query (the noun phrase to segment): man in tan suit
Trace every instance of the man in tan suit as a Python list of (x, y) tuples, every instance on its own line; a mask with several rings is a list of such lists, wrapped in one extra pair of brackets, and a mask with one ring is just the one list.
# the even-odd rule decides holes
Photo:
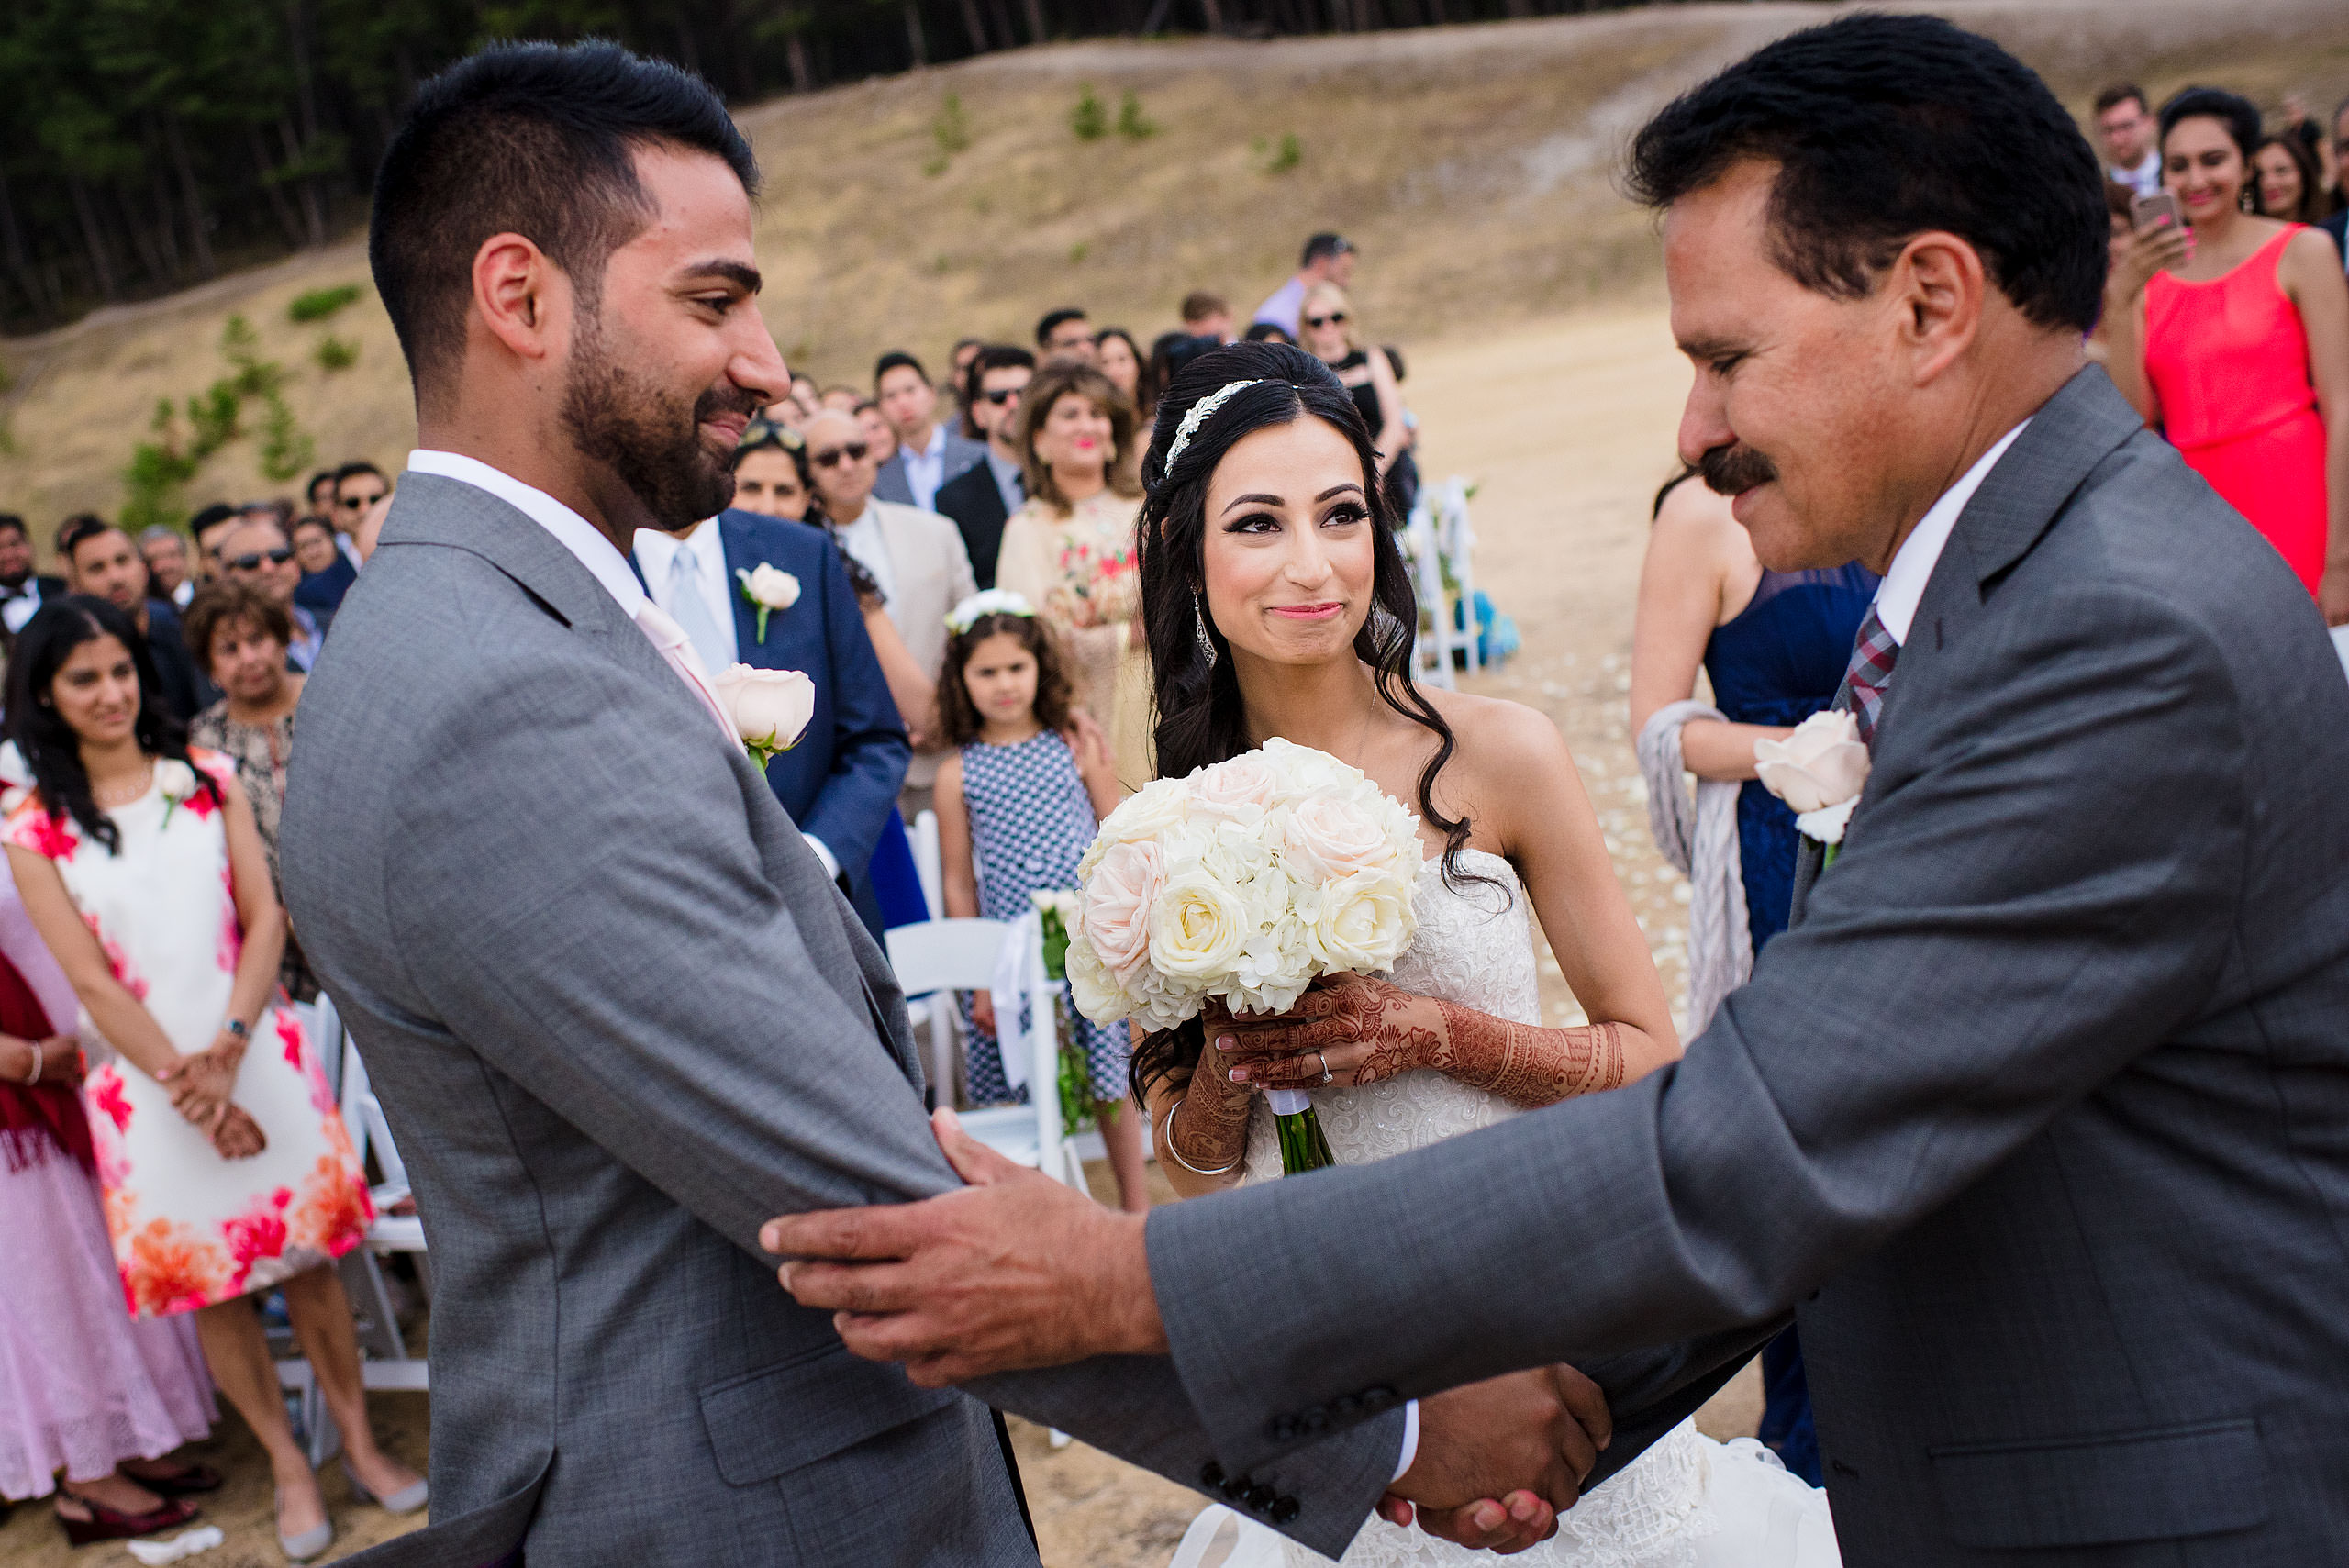
[[(956, 525), (935, 512), (872, 497), (880, 464), (853, 417), (827, 410), (804, 427), (818, 498), (841, 549), (870, 571), (885, 595), (886, 613), (920, 666), (935, 677), (942, 663), (947, 639), (945, 616), (956, 604), (976, 591), (972, 564)], [(907, 821), (929, 806), (941, 751), (917, 749), (901, 799)]]

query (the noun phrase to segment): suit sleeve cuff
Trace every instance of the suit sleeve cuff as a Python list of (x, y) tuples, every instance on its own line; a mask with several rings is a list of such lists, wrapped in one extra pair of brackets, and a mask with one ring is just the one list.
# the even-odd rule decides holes
[(1399, 1455), (1390, 1484), (1400, 1481), (1415, 1462), (1419, 1435), (1419, 1401), (1413, 1398), (1405, 1405), (1405, 1422)]
[(841, 869), (836, 856), (822, 840), (812, 834), (802, 834), (806, 843), (816, 855), (824, 868), (828, 880), (838, 880)]

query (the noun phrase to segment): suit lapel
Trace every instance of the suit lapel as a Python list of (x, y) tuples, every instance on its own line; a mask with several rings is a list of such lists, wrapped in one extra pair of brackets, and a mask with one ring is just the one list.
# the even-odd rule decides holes
[[(750, 572), (764, 562), (758, 556), (749, 526), (728, 512), (718, 519), (735, 626), (739, 659), (745, 663), (768, 668), (759, 630), (756, 608), (739, 589), (738, 571)], [(787, 611), (770, 612), (768, 631), (772, 634), (775, 618)]]

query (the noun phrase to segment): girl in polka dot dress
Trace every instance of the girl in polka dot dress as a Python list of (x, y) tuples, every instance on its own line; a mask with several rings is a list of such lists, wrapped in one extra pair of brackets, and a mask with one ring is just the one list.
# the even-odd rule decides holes
[[(959, 751), (944, 759), (935, 784), (947, 916), (1017, 921), (1030, 910), (1032, 891), (1077, 886), (1076, 865), (1119, 795), (1113, 763), (1097, 728), (1072, 723), (1070, 683), (1049, 630), (1019, 595), (997, 591), (968, 599), (948, 617), (952, 636), (938, 687), (941, 730)], [(1071, 1006), (1066, 1011), (1086, 1058), (1098, 1121), (1126, 1209), (1148, 1207), (1140, 1118), (1125, 1106), (1130, 1041), (1124, 1026), (1094, 1026)], [(992, 998), (981, 992), (962, 1004), (968, 1030), (967, 1085), (972, 1105), (1021, 1102), (1050, 1085), (1008, 1086), (994, 1029)]]

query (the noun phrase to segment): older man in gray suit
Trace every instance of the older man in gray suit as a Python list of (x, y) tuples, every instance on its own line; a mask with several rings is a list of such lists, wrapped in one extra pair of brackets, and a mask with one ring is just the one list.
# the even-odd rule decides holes
[[(642, 592), (622, 553), (640, 526), (678, 531), (723, 508), (732, 486), (727, 459), (751, 412), (781, 394), (786, 376), (755, 308), (749, 147), (703, 83), (606, 45), (492, 49), (426, 85), (382, 164), (370, 241), (374, 277), (415, 376), (420, 439), (385, 529), (309, 689), (281, 842), (287, 895), (307, 950), (363, 1051), (407, 1162), (437, 1268), (432, 1340), (434, 1525), (367, 1560), (458, 1568), (530, 1558), (540, 1564), (1035, 1564), (1001, 1426), (979, 1402), (848, 1356), (828, 1315), (796, 1307), (775, 1285), (756, 1228), (775, 1210), (932, 1195), (958, 1184), (924, 1121), (919, 1065), (886, 963), (749, 761), (688, 639)], [(1497, 1380), (1420, 1410), (1398, 1409), (1293, 1460), (1228, 1471), (1167, 1363), (1140, 1359), (1004, 1380), (997, 1399), (1193, 1485), (1219, 1483), (1237, 1503), (1307, 1543), (1338, 1551), (1390, 1485), (1458, 1513), (1461, 1530), (1511, 1543), (1542, 1532), (1594, 1460), (1592, 1390), (1562, 1369)]]
[[(2045, 86), (1990, 42), (1920, 16), (1853, 17), (1773, 44), (1665, 110), (1636, 143), (1633, 186), (1662, 208), (1674, 329), (1697, 372), (1679, 440), (1780, 571), (1861, 559), (1887, 575), (1846, 692), (1874, 765), (1836, 862), (1814, 879), (1803, 914), (1674, 1069), (1408, 1156), (1183, 1205), (1136, 1221), (1086, 1213), (1002, 1172), (975, 1201), (781, 1221), (769, 1240), (799, 1256), (786, 1282), (804, 1303), (854, 1308), (848, 1343), (935, 1382), (1106, 1351), (1168, 1352), (1213, 1432), (1250, 1463), (1353, 1418), (1364, 1389), (1415, 1395), (1525, 1362), (1799, 1320), (1843, 1561), (1866, 1565), (2294, 1565), (2342, 1560), (2349, 1513), (2349, 696), (2317, 611), (2282, 560), (2148, 431), (2079, 349), (2103, 280), (2104, 225), (2094, 158)], [(1312, 1026), (1283, 1022), (1236, 1040), (1262, 1084), (1312, 1077)], [(1058, 1339), (1046, 1302), (1123, 1291), (1156, 1308)], [(1270, 1249), (1310, 1291), (1264, 1291), (1237, 1263)], [(936, 1262), (1000, 1249), (1000, 1266), (941, 1289)]]

